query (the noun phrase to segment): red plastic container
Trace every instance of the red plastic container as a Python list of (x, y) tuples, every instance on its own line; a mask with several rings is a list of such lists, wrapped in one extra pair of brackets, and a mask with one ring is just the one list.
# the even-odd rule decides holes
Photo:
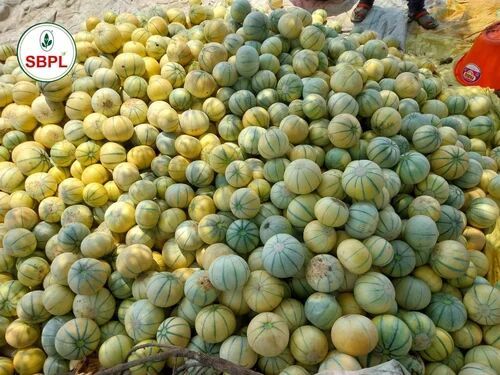
[(454, 70), (456, 79), (463, 85), (468, 86), (479, 86), (492, 88), (496, 90), (500, 90), (500, 21), (486, 28), (475, 41), (469, 52), (464, 55), (457, 63)]

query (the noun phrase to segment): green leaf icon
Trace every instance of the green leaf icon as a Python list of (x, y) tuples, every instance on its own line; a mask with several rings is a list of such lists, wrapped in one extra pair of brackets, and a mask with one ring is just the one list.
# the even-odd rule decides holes
[(46, 49), (53, 44), (53, 39), (52, 41), (50, 34), (49, 36), (49, 32), (45, 32), (44, 36), (43, 34), (43, 39), (41, 42), (41, 47), (45, 49)]

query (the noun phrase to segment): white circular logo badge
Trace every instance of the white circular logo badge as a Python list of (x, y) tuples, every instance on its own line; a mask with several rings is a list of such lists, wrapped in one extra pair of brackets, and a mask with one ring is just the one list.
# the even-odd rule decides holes
[(33, 25), (22, 34), (17, 46), (17, 59), (22, 70), (30, 77), (37, 81), (44, 82), (50, 82), (55, 81), (63, 77), (70, 72), (76, 61), (77, 50), (75, 42), (71, 34), (64, 28), (58, 24), (46, 22)]

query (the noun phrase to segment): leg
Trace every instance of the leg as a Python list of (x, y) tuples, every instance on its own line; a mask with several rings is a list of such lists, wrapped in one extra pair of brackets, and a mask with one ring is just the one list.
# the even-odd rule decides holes
[(425, 0), (408, 0), (409, 12), (409, 17), (410, 21), (414, 20), (421, 26), (426, 29), (435, 29), (438, 25), (437, 21), (425, 10), (424, 6)]
[(360, 0), (360, 1), (356, 7), (353, 11), (353, 13), (351, 17), (351, 21), (355, 23), (362, 22), (366, 17), (368, 13), (372, 7), (374, 2), (374, 0)]

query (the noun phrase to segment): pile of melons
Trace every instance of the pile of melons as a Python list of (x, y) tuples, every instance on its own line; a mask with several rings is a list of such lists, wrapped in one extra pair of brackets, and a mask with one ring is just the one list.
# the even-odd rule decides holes
[[(474, 94), (457, 95), (445, 88), (432, 63), (403, 54), (392, 40), (382, 41), (370, 30), (341, 34), (338, 25), (326, 20), (326, 11), (276, 8), (269, 13), (253, 10), (248, 0), (236, 0), (229, 6), (208, 7), (193, 1), (188, 10), (155, 8), (146, 16), (106, 13), (102, 19), (92, 16), (75, 36), (79, 60), (71, 74), (53, 83), (35, 83), (19, 69), (12, 45), (1, 45), (0, 108), (0, 319), (0, 374), (64, 374), (87, 356), (98, 356), (102, 369), (157, 354), (163, 349), (149, 346), (129, 353), (134, 346), (146, 343), (174, 345), (220, 357), (267, 375), (305, 375), (327, 370), (356, 370), (396, 359), (414, 375), (492, 375), (500, 373), (500, 289), (485, 278), (493, 263), (484, 253), (486, 234), (494, 228), (500, 213), (500, 121), (488, 96)], [(186, 363), (181, 357), (161, 362), (147, 361), (130, 369), (132, 374), (151, 374)], [(193, 363), (184, 373), (217, 373)]]

